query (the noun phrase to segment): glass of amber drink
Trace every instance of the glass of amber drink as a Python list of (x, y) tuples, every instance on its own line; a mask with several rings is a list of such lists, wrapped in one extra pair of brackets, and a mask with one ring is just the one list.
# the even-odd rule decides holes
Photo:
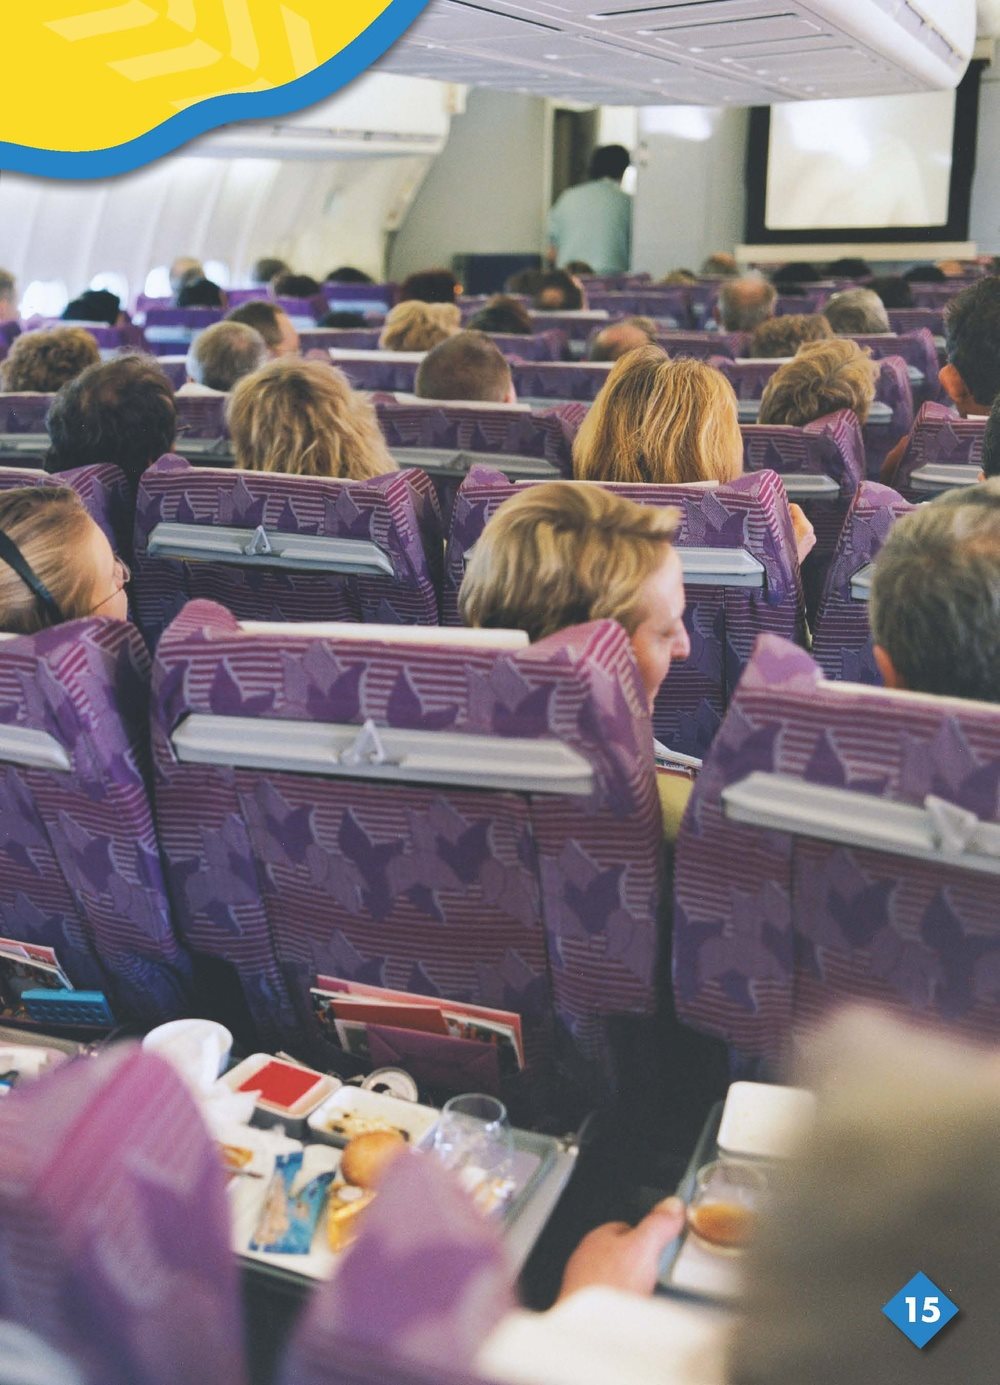
[(698, 1170), (694, 1195), (689, 1205), (687, 1217), (689, 1231), (701, 1244), (715, 1252), (731, 1255), (740, 1253), (752, 1239), (766, 1183), (763, 1171), (746, 1161), (716, 1160)]

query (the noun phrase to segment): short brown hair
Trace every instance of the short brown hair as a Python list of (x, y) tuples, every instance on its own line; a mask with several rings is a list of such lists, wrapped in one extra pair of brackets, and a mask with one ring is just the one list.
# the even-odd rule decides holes
[(416, 375), (415, 392), (421, 398), (442, 400), (503, 402), (511, 387), (512, 379), (509, 365), (497, 346), (485, 333), (465, 330), (452, 335), (431, 350), (420, 364)]
[[(92, 609), (96, 574), (81, 558), (87, 533), (94, 523), (76, 493), (67, 487), (40, 485), (13, 489), (0, 494), (0, 531), (15, 544), (31, 569), (48, 590), (65, 620), (83, 617)], [(11, 633), (30, 634), (53, 624), (53, 619), (40, 600), (13, 568), (0, 560), (0, 628)]]
[(100, 354), (95, 338), (82, 327), (61, 327), (23, 333), (16, 338), (0, 368), (0, 383), (5, 391), (54, 393), (89, 366), (100, 362)]
[(397, 304), (387, 315), (379, 340), (380, 349), (396, 351), (428, 351), (459, 330), (461, 321), (460, 311), (456, 303), (428, 303), (413, 298)]
[(533, 642), (570, 625), (603, 618), (618, 619), (630, 636), (645, 617), (639, 594), (644, 582), (664, 561), (677, 526), (676, 510), (640, 505), (595, 485), (558, 481), (524, 487), (503, 504), (487, 524), (470, 557), (459, 595), (459, 610), (465, 624), (476, 627), (523, 629)]
[(792, 359), (778, 369), (765, 386), (762, 397), (759, 418), (760, 424), (787, 424), (802, 426), (839, 409), (853, 409), (861, 424), (865, 424), (874, 396), (880, 367), (871, 359), (870, 352), (847, 337), (804, 344)]
[(830, 338), (834, 335), (827, 319), (821, 314), (793, 314), (768, 318), (754, 329), (747, 354), (753, 358), (773, 358), (792, 357), (803, 343)]
[(227, 314), (225, 321), (241, 323), (254, 329), (262, 337), (270, 350), (274, 350), (280, 345), (281, 339), (280, 317), (284, 316), (283, 311), (276, 303), (262, 299), (248, 301)]
[(238, 468), (267, 472), (277, 472), (359, 480), (397, 470), (380, 433), (372, 405), (353, 390), (341, 372), (321, 361), (287, 359), (276, 360), (238, 382), (228, 400), (227, 419)]
[(581, 425), (572, 448), (575, 479), (672, 484), (711, 480), (729, 482), (742, 472), (743, 446), (735, 394), (726, 377), (703, 361), (686, 358), (670, 360), (661, 349), (653, 345), (633, 349), (616, 362), (598, 396)]

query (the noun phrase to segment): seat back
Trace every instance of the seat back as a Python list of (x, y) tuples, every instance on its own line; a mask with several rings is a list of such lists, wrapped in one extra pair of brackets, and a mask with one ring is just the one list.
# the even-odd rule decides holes
[(820, 313), (829, 296), (830, 290), (823, 286), (804, 286), (799, 294), (778, 294), (774, 306), (774, 316), (810, 314)]
[(707, 360), (713, 357), (725, 358), (734, 356), (731, 334), (715, 332), (690, 332), (672, 331), (657, 333), (656, 342), (670, 357), (688, 357)]
[(893, 489), (871, 482), (864, 482), (859, 488), (850, 508), (829, 567), (814, 629), (813, 654), (827, 678), (859, 683), (880, 685), (882, 681), (874, 661), (868, 615), (871, 566), (897, 518), (914, 508)]
[(363, 311), (366, 315), (379, 314), (387, 314), (398, 299), (399, 286), (392, 282), (373, 284), (340, 283), (327, 281), (322, 285), (322, 293), (329, 310), (344, 309)]
[(181, 442), (186, 438), (211, 439), (222, 439), (228, 436), (226, 421), (227, 394), (190, 394), (180, 393), (175, 396), (177, 420), (177, 435)]
[(83, 467), (52, 475), (37, 469), (6, 466), (0, 469), (0, 491), (26, 486), (44, 485), (69, 487), (77, 493), (87, 511), (104, 533), (115, 552), (130, 559), (132, 548), (133, 499), (127, 480), (119, 468), (111, 465)]
[(331, 361), (344, 374), (355, 389), (369, 392), (410, 393), (414, 391), (417, 372), (426, 352), (384, 351), (376, 348), (369, 351), (349, 350), (337, 347), (330, 350)]
[(677, 843), (673, 965), (675, 1004), (683, 1021), (726, 1040), (739, 1052), (782, 1062), (796, 1033), (844, 1000), (866, 1000), (996, 1042), (1000, 1037), (1000, 934), (996, 908), (1000, 845), (1000, 707), (826, 681), (805, 652), (768, 636), (758, 644), (692, 796)]
[(919, 411), (907, 446), (895, 475), (894, 486), (906, 498), (916, 503), (948, 489), (977, 482), (980, 474), (986, 421), (984, 417), (961, 418), (948, 406), (931, 402), (923, 405)]
[(491, 339), (506, 357), (519, 359), (525, 361), (550, 361), (557, 362), (563, 359), (568, 347), (568, 338), (565, 332), (557, 328), (541, 329), (536, 322), (535, 331), (529, 334), (503, 333), (488, 333)]
[(896, 334), (876, 334), (868, 335), (852, 334), (851, 338), (860, 346), (869, 350), (875, 359), (880, 360), (887, 356), (900, 356), (911, 367), (923, 376), (922, 380), (911, 377), (911, 385), (917, 406), (929, 399), (938, 399), (943, 395), (938, 378), (938, 364), (937, 351), (932, 333), (925, 328)]
[(276, 306), (287, 315), (295, 326), (310, 331), (326, 314), (332, 306), (323, 292), (312, 297), (305, 298), (271, 295), (269, 296)]
[(571, 346), (579, 354), (592, 332), (600, 327), (610, 325), (611, 318), (607, 311), (589, 308), (581, 310), (560, 312), (553, 312), (529, 310), (535, 332), (556, 329), (564, 333)]
[[(557, 1064), (568, 1084), (575, 1074), (595, 1101), (610, 1083), (606, 1017), (652, 1009), (660, 819), (650, 748), (649, 721), (628, 639), (611, 621), (576, 627), (530, 648), (504, 653), (492, 632), (477, 632), (460, 647), (306, 629), (243, 630), (229, 611), (194, 601), (163, 634), (156, 655), (154, 729), (158, 823), (180, 931), (193, 952), (229, 963), (242, 984), (259, 1042), (326, 1063), (336, 1059), (310, 1010), (308, 991), (319, 972), (514, 1010), (522, 1015), (527, 1069), (501, 1086), (508, 1101), (542, 1101)], [(393, 1033), (392, 1050), (420, 1080), (429, 1059), (425, 1043)], [(488, 1071), (458, 1067), (429, 1081), (458, 1091), (490, 1080)], [(450, 1049), (443, 1062), (462, 1064), (463, 1054)]]
[[(604, 483), (606, 489), (642, 504), (679, 508), (681, 519), (676, 541), (685, 570), (686, 624), (692, 641), (690, 658), (674, 664), (657, 697), (653, 712), (654, 734), (677, 752), (701, 757), (711, 741), (758, 634), (767, 629), (796, 640), (804, 637), (803, 596), (790, 517), (781, 482), (773, 472), (759, 472), (716, 488)], [(459, 624), (458, 595), (469, 554), (495, 510), (521, 489), (499, 473), (483, 467), (474, 470), (460, 488), (451, 520), (442, 595), (442, 619), (445, 624)]]
[(774, 470), (781, 476), (790, 500), (801, 505), (816, 531), (817, 541), (802, 570), (809, 613), (815, 610), (827, 571), (851, 501), (866, 473), (863, 437), (857, 418), (851, 411), (841, 410), (800, 428), (787, 425), (741, 425), (744, 447), (744, 466), (747, 471)]
[(169, 354), (186, 348), (202, 330), (224, 319), (224, 310), (220, 308), (202, 307), (181, 308), (174, 306), (164, 307), (150, 307), (146, 312), (144, 333), (147, 344), (157, 354)]
[(315, 350), (327, 351), (331, 348), (349, 350), (375, 351), (379, 348), (380, 327), (342, 328), (315, 328), (300, 331), (300, 349), (304, 352)]
[(516, 363), (512, 365), (512, 375), (518, 398), (523, 400), (558, 401), (582, 401), (589, 403), (594, 400), (606, 381), (612, 364), (580, 361), (572, 363), (539, 361), (524, 364)]
[[(564, 475), (572, 474), (572, 443), (585, 410), (578, 407), (531, 409), (464, 402), (375, 400), (379, 425), (389, 448), (400, 461), (406, 452), (425, 451), (501, 454), (544, 461), (553, 472)], [(469, 467), (458, 462), (451, 465), (452, 474), (463, 475)]]
[(895, 445), (911, 430), (914, 420), (914, 397), (906, 361), (898, 354), (877, 359), (878, 373), (876, 384), (875, 403), (887, 406), (890, 417), (878, 417), (878, 411), (873, 407), (863, 428), (865, 452), (866, 476), (877, 480), (886, 457)]
[(888, 309), (887, 314), (893, 331), (900, 334), (906, 334), (925, 329), (931, 332), (932, 337), (944, 337), (944, 311), (937, 307), (911, 307), (900, 309)]
[(690, 307), (690, 295), (687, 285), (659, 287), (646, 286), (612, 291), (596, 290), (588, 293), (588, 304), (591, 309), (606, 311), (613, 320), (636, 315), (651, 317), (660, 321), (672, 320), (681, 331), (692, 326)]
[(0, 434), (45, 434), (47, 413), (55, 397), (55, 394), (39, 393), (0, 393)]
[(86, 1381), (121, 1385), (243, 1385), (245, 1374), (236, 1262), (231, 1250), (229, 1216), (221, 1162), (192, 1095), (169, 1064), (132, 1046), (116, 1045), (94, 1060), (73, 1060), (10, 1094), (0, 1108), (0, 1245), (3, 1251), (0, 1279), (0, 1317), (21, 1323), (74, 1361)]
[[(361, 1381), (382, 1385), (474, 1385), (473, 1365), (483, 1343), (513, 1306), (511, 1276), (497, 1227), (478, 1213), (454, 1176), (433, 1160), (408, 1153), (395, 1161), (380, 1183), (379, 1195), (365, 1217), (357, 1240), (340, 1262), (336, 1279), (317, 1289), (296, 1329), (281, 1376), (286, 1385), (351, 1385)], [(421, 1273), (413, 1269), (418, 1261), (424, 1263)]]
[(137, 630), (128, 623), (91, 616), (28, 635), (0, 640), (0, 922), (5, 938), (52, 947), (74, 987), (104, 991), (118, 1021), (149, 1027), (184, 1013), (190, 1001), (190, 968), (171, 926), (147, 784), (148, 762), (148, 657)]
[(160, 460), (141, 477), (136, 509), (134, 598), (138, 622), (151, 646), (188, 600), (203, 596), (219, 601), (242, 617), (279, 620), (325, 619), (437, 624), (442, 538), (440, 515), (430, 479), (415, 469), (358, 481), (194, 467), (173, 454)]

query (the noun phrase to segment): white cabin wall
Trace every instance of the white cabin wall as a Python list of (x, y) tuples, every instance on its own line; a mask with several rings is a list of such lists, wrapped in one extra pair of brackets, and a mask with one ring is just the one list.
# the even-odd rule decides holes
[(705, 256), (714, 251), (731, 252), (744, 238), (745, 192), (745, 155), (750, 113), (744, 109), (675, 106), (638, 108), (640, 145), (633, 234), (633, 267), (659, 276), (678, 266), (697, 270)]
[(413, 202), (396, 237), (390, 257), (390, 277), (398, 279), (423, 268), (450, 264), (455, 253), (537, 252), (542, 251), (550, 181), (551, 145), (551, 117), (547, 102), (541, 98), (482, 89), (469, 91), (465, 113), (453, 118), (448, 140)]
[(997, 176), (997, 170), (1000, 165), (1000, 65), (995, 63), (985, 69), (981, 78), (976, 168), (973, 182), (970, 215), (969, 239), (976, 242), (980, 253), (1000, 253), (1000, 180)]

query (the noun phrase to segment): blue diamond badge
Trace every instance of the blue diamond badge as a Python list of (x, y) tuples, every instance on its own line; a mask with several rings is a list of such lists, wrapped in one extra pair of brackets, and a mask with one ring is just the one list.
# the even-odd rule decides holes
[(922, 1349), (959, 1312), (959, 1308), (923, 1273), (919, 1271), (883, 1308), (884, 1315), (917, 1347)]

